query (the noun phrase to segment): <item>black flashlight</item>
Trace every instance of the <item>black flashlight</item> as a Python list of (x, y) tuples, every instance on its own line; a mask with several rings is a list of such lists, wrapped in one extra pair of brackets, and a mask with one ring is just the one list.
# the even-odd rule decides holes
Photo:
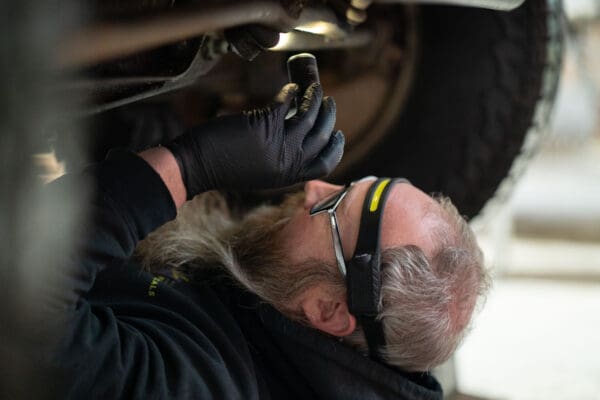
[(296, 109), (297, 109), (306, 90), (312, 83), (320, 83), (320, 81), (316, 57), (309, 53), (299, 53), (288, 58), (287, 63), (288, 77), (290, 82), (298, 84), (299, 90), (296, 99)]

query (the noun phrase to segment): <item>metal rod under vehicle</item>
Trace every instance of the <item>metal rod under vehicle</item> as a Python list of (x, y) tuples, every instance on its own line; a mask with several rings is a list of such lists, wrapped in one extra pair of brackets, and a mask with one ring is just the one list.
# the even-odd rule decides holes
[(297, 21), (289, 16), (278, 1), (253, 1), (225, 5), (217, 7), (198, 6), (194, 8), (145, 18), (141, 20), (105, 22), (94, 24), (79, 31), (71, 33), (59, 51), (58, 66), (82, 66), (112, 59), (139, 51), (193, 37), (206, 33), (244, 24), (260, 23), (279, 28), (283, 31), (291, 30)]
[[(262, 0), (260, 1), (245, 1), (218, 6), (199, 6), (148, 17), (138, 20), (102, 22), (94, 23), (78, 31), (70, 33), (59, 49), (57, 63), (59, 67), (73, 67), (84, 66), (121, 57), (143, 50), (228, 28), (247, 24), (258, 23), (270, 26), (286, 32), (304, 23), (324, 21), (338, 22), (332, 10), (325, 6), (305, 8), (298, 19), (291, 17), (277, 0)], [(379, 3), (425, 3), (449, 4), (505, 10), (513, 9), (525, 0), (378, 0)]]

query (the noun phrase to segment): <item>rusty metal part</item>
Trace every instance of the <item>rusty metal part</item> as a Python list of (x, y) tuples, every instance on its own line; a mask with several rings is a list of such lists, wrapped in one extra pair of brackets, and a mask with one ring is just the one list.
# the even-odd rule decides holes
[(325, 6), (319, 5), (304, 8), (296, 19), (289, 15), (290, 10), (282, 5), (276, 0), (265, 0), (261, 1), (251, 1), (215, 6), (197, 6), (134, 20), (105, 22), (98, 23), (71, 34), (61, 48), (58, 57), (59, 67), (79, 67), (109, 60), (165, 44), (236, 26), (257, 23), (270, 26), (286, 33), (296, 27), (307, 26), (313, 23), (329, 22), (333, 28), (326, 36), (339, 39), (347, 34), (340, 26), (339, 21), (333, 11)]
[(296, 26), (297, 20), (289, 16), (284, 8), (277, 0), (234, 3), (218, 6), (197, 6), (183, 10), (170, 12), (133, 21), (117, 21), (97, 23), (78, 32), (71, 33), (59, 51), (58, 63), (61, 67), (83, 66), (127, 55), (142, 50), (227, 28), (252, 23), (259, 23), (275, 27), (287, 31)]
[[(203, 35), (201, 39), (191, 39), (132, 54), (126, 57), (102, 63), (80, 70), (77, 76), (56, 88), (57, 92), (66, 93), (70, 96), (85, 99), (85, 109), (76, 115), (92, 114), (171, 91), (198, 82), (201, 76), (205, 75), (220, 58), (230, 51), (230, 44), (219, 34)], [(298, 20), (304, 29), (316, 29), (322, 32), (317, 35), (293, 30), (288, 34), (282, 34), (277, 50), (284, 51), (294, 50), (355, 48), (368, 45), (373, 39), (372, 32), (365, 30), (348, 33), (338, 25), (336, 15), (329, 9), (317, 7), (306, 9)], [(207, 92), (222, 91), (224, 86), (219, 89), (211, 89)], [(305, 21), (320, 21), (310, 24)], [(256, 92), (257, 88), (253, 87), (251, 92)], [(261, 56), (267, 57), (269, 52)]]
[[(69, 85), (62, 85), (57, 89), (58, 93), (67, 93), (72, 97), (87, 99), (93, 98), (93, 103), (73, 114), (68, 110), (66, 115), (80, 117), (94, 114), (181, 88), (190, 85), (213, 68), (220, 58), (214, 48), (219, 45), (212, 43), (213, 38), (206, 36), (202, 39), (202, 43), (191, 60), (184, 72), (171, 76), (165, 75), (147, 76), (107, 76), (103, 78), (85, 77), (72, 81)], [(214, 57), (208, 57), (206, 53), (210, 53)]]
[[(97, 23), (69, 34), (58, 52), (57, 62), (59, 67), (80, 67), (120, 57), (143, 50), (235, 26), (256, 23), (267, 25), (283, 31), (288, 31), (302, 24), (303, 17), (310, 8), (303, 9), (298, 18), (291, 17), (289, 9), (276, 0), (262, 0), (260, 1), (247, 1), (208, 6), (200, 5), (137, 19), (117, 20)], [(507, 10), (517, 7), (524, 0), (379, 0), (380, 3), (439, 3)], [(330, 4), (354, 26), (364, 22), (366, 18), (366, 9), (371, 3), (367, 0), (331, 0)], [(312, 22), (321, 21), (326, 8), (322, 7)], [(304, 4), (295, 0), (295, 12)]]

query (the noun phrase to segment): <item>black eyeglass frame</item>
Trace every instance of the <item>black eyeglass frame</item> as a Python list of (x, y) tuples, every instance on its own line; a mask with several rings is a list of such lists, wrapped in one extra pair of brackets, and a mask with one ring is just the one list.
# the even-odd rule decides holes
[(373, 176), (368, 176), (346, 185), (342, 190), (329, 196), (315, 204), (309, 211), (309, 215), (312, 216), (318, 215), (324, 213), (328, 214), (331, 230), (333, 247), (336, 260), (341, 274), (346, 278), (347, 272), (346, 262), (344, 256), (343, 246), (339, 229), (339, 224), (337, 219), (336, 210), (353, 186), (358, 183), (369, 179), (376, 180), (377, 178)]
[(386, 343), (383, 328), (382, 320), (378, 319), (381, 303), (381, 286), (382, 282), (381, 269), (381, 249), (380, 242), (381, 226), (385, 204), (393, 186), (398, 183), (411, 183), (403, 178), (379, 178), (370, 185), (363, 204), (360, 225), (355, 251), (348, 265), (346, 280), (349, 312), (356, 317), (363, 329), (369, 349), (370, 356), (374, 361), (384, 362), (381, 351)]
[[(345, 277), (348, 295), (348, 305), (350, 313), (355, 316), (363, 328), (369, 349), (370, 357), (376, 361), (383, 362), (381, 350), (386, 345), (382, 321), (376, 318), (380, 310), (381, 290), (381, 258), (380, 237), (383, 212), (388, 195), (395, 183), (411, 183), (403, 178), (384, 178), (368, 177), (351, 183), (339, 192), (326, 198), (311, 208), (310, 212), (311, 216), (326, 212), (329, 214), (334, 249), (337, 262), (341, 273)], [(363, 204), (358, 238), (354, 255), (348, 263), (344, 260), (342, 243), (335, 211), (346, 196), (352, 186), (361, 181), (375, 178), (368, 191)]]

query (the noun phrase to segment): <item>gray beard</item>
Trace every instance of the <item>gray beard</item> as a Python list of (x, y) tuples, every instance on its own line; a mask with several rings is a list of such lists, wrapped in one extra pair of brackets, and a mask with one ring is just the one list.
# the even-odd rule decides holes
[(339, 280), (333, 267), (316, 260), (310, 260), (302, 264), (290, 265), (281, 247), (280, 232), (291, 216), (304, 201), (304, 193), (298, 193), (290, 196), (279, 206), (260, 206), (239, 219), (233, 217), (223, 197), (218, 192), (210, 192), (197, 196), (179, 210), (177, 218), (161, 227), (139, 243), (135, 255), (145, 270), (155, 273), (169, 269), (191, 277), (199, 270), (210, 268), (221, 268), (233, 277), (234, 281), (271, 304), (289, 317), (296, 319), (303, 319), (302, 313), (292, 305), (295, 298), (308, 287), (324, 280)]
[(151, 272), (158, 272), (166, 268), (179, 269), (188, 264), (193, 264), (196, 268), (219, 265), (228, 269), (239, 259), (273, 259), (273, 253), (278, 253), (276, 236), (299, 204), (303, 201), (304, 194), (300, 193), (290, 196), (281, 206), (263, 206), (255, 208), (240, 218), (236, 218), (230, 211), (225, 199), (219, 192), (207, 192), (194, 198), (180, 208), (176, 219), (165, 224), (153, 232), (137, 245), (135, 257), (141, 262), (143, 268)]

